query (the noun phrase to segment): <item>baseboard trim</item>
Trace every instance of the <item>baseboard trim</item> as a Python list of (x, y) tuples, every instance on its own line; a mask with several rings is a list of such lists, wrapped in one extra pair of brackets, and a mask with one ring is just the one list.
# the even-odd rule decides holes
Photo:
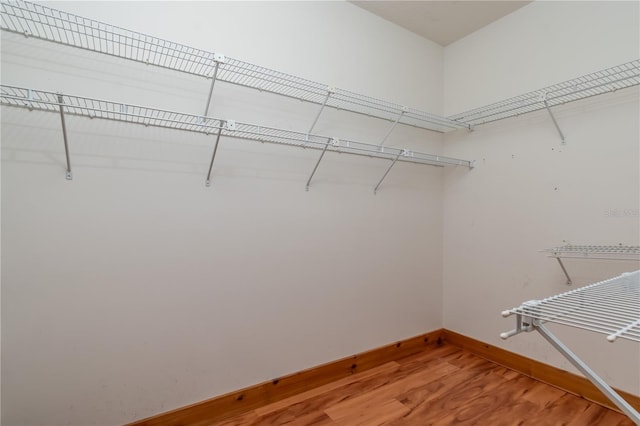
[[(444, 341), (473, 353), (487, 360), (516, 371), (530, 377), (586, 399), (617, 411), (621, 411), (586, 378), (506, 350), (463, 335), (446, 329), (442, 332)], [(615, 390), (630, 404), (640, 411), (640, 397), (620, 390)]]
[(205, 422), (214, 422), (246, 412), (346, 377), (358, 372), (362, 372), (389, 362), (421, 352), (427, 347), (441, 345), (444, 330), (440, 329), (431, 332), (403, 340), (355, 355), (262, 383), (171, 411), (130, 423), (126, 426), (166, 426), (189, 425)]
[[(252, 386), (207, 400), (131, 423), (125, 426), (181, 426), (220, 421), (252, 410), (363, 371), (421, 352), (430, 346), (437, 346), (446, 343), (462, 348), (483, 358), (555, 387), (612, 409), (619, 411), (591, 382), (580, 376), (446, 329), (440, 329), (328, 363)], [(640, 409), (640, 397), (623, 391), (618, 391), (635, 409)]]

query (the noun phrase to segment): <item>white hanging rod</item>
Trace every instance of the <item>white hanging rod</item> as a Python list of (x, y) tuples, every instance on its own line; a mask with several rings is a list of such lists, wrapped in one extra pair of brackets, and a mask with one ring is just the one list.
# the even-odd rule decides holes
[(559, 105), (593, 96), (610, 92), (640, 84), (640, 59), (629, 62), (596, 72), (518, 96), (451, 116), (448, 118), (472, 125), (483, 124)]
[(608, 342), (613, 342), (619, 338), (640, 342), (640, 270), (639, 270), (541, 300), (528, 301), (517, 307), (501, 312), (504, 317), (516, 315), (516, 329), (499, 335), (504, 339), (525, 332), (537, 331), (619, 408), (636, 423), (640, 425), (640, 413), (623, 398), (553, 334), (546, 328), (545, 323), (550, 322), (607, 335)]
[[(226, 137), (251, 140), (321, 150), (325, 148), (329, 151), (393, 160), (397, 155), (401, 154), (397, 161), (442, 167), (450, 165), (472, 167), (471, 161), (389, 147), (382, 148), (377, 145), (347, 140), (341, 140), (318, 135), (208, 117), (90, 98), (4, 85), (0, 85), (0, 102), (6, 105), (46, 111), (59, 112), (61, 105), (65, 114), (94, 118), (98, 118), (172, 129), (215, 135), (220, 131), (222, 136)], [(64, 100), (61, 104), (59, 96)]]
[(558, 262), (567, 279), (567, 284), (572, 284), (572, 281), (562, 260), (563, 258), (582, 259), (607, 260), (635, 260), (640, 261), (640, 246), (620, 245), (611, 246), (603, 245), (568, 245), (546, 249), (541, 251), (548, 253), (548, 257), (555, 258)]
[[(402, 113), (399, 123), (434, 131), (441, 132), (470, 127), (464, 123), (371, 97), (336, 88), (331, 88), (327, 85), (195, 48), (165, 40), (68, 13), (38, 4), (24, 1), (8, 2), (2, 0), (1, 29), (32, 37), (174, 70), (230, 83), (321, 105), (353, 112), (391, 121)], [(331, 96), (325, 99), (331, 90)]]

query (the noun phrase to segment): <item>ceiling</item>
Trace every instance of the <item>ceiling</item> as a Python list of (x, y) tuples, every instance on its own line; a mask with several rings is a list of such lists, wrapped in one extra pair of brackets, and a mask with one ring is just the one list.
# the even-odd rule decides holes
[(350, 1), (354, 4), (379, 16), (443, 46), (450, 44), (516, 10), (532, 1), (420, 1), (385, 0), (383, 1)]

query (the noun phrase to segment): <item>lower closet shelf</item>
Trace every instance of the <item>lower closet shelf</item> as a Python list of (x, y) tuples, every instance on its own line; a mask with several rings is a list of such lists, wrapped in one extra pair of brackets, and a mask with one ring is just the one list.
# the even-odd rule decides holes
[(217, 136), (216, 143), (222, 137), (249, 140), (318, 150), (322, 151), (322, 156), (327, 151), (391, 160), (393, 165), (397, 162), (406, 162), (439, 167), (456, 166), (473, 167), (472, 161), (425, 153), (404, 149), (377, 145), (296, 131), (263, 126), (204, 116), (158, 109), (109, 101), (5, 85), (0, 85), (0, 103), (8, 106), (60, 113), (62, 121), (62, 128), (67, 156), (67, 175), (71, 179), (65, 122), (64, 115), (70, 115), (111, 120), (206, 134)]
[(545, 323), (549, 322), (605, 334), (608, 341), (613, 342), (619, 338), (640, 342), (640, 270), (639, 270), (541, 300), (527, 301), (518, 307), (503, 311), (502, 316), (516, 315), (516, 328), (509, 332), (502, 333), (501, 337), (505, 339), (525, 331), (537, 331), (557, 350), (579, 370), (621, 410), (635, 422), (640, 425), (640, 413), (636, 410), (546, 328)]

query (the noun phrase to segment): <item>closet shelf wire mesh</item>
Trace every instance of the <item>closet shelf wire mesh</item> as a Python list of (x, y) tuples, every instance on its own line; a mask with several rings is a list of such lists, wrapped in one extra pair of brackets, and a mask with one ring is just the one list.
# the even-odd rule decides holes
[(619, 338), (640, 342), (640, 271), (630, 272), (616, 277), (540, 300), (527, 302), (518, 307), (503, 312), (503, 317), (516, 314), (546, 322), (550, 322), (607, 335), (607, 339), (612, 342)]
[(629, 62), (586, 75), (495, 103), (451, 116), (449, 118), (466, 124), (475, 125), (487, 123), (547, 108), (590, 97), (638, 85), (640, 84), (640, 59)]
[(537, 331), (625, 414), (636, 423), (640, 425), (640, 413), (547, 328), (545, 324), (549, 322), (606, 335), (608, 341), (613, 342), (619, 338), (640, 343), (640, 270), (638, 270), (541, 300), (528, 301), (517, 307), (501, 312), (504, 317), (516, 314), (516, 329), (500, 334), (501, 338), (505, 339), (523, 332)]
[(390, 102), (338, 88), (331, 88), (327, 85), (214, 53), (165, 40), (68, 13), (38, 4), (24, 1), (7, 2), (2, 0), (2, 13), (1, 28), (4, 30), (87, 50), (208, 78), (212, 78), (229, 83), (317, 104), (391, 121), (398, 119), (399, 123), (438, 132), (444, 132), (462, 128), (468, 128), (468, 124)]
[(548, 253), (548, 257), (555, 258), (561, 268), (567, 279), (567, 284), (572, 285), (572, 280), (562, 260), (563, 258), (576, 259), (621, 260), (640, 261), (640, 246), (618, 245), (572, 245), (568, 245), (546, 249), (541, 251)]
[(450, 165), (472, 167), (472, 161), (396, 148), (386, 147), (349, 140), (337, 139), (324, 136), (250, 124), (190, 114), (71, 95), (62, 94), (63, 103), (59, 102), (58, 93), (4, 85), (0, 85), (0, 103), (5, 105), (43, 111), (58, 112), (62, 104), (65, 114), (79, 116), (104, 119), (207, 134), (215, 134), (221, 129), (221, 136), (313, 149), (323, 149), (327, 146), (327, 151), (351, 154), (393, 160), (399, 155), (398, 161), (441, 167)]
[(640, 260), (640, 246), (620, 245), (567, 245), (545, 249), (543, 252), (549, 253), (549, 257), (560, 258), (595, 259), (614, 260)]

